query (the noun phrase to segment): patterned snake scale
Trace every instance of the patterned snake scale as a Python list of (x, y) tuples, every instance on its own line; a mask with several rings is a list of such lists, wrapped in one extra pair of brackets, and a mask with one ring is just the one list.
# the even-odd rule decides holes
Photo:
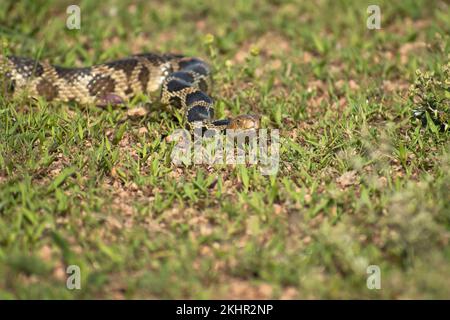
[(33, 59), (13, 56), (0, 57), (0, 76), (6, 79), (9, 88), (14, 94), (24, 90), (30, 98), (42, 97), (49, 101), (75, 102), (81, 104), (94, 104), (99, 106), (112, 105), (122, 105), (138, 94), (144, 94), (161, 90), (160, 100), (164, 104), (183, 109), (187, 122), (192, 128), (199, 124), (205, 128), (228, 129), (257, 129), (259, 125), (259, 117), (251, 115), (241, 115), (231, 119), (214, 120), (213, 100), (208, 94), (210, 87), (210, 68), (205, 62), (197, 58), (186, 57), (181, 55), (144, 53), (128, 57), (123, 59), (83, 68), (70, 68), (55, 66), (45, 62), (40, 62)]

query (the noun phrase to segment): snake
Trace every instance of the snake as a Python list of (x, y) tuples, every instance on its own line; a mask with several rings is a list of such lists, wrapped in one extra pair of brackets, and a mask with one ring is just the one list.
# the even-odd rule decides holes
[(87, 67), (65, 67), (53, 65), (47, 62), (29, 58), (11, 55), (0, 55), (0, 77), (1, 83), (6, 83), (7, 92), (14, 95), (26, 92), (27, 97), (35, 99), (43, 98), (49, 102), (73, 102), (84, 105), (89, 104), (100, 106), (114, 106), (125, 105), (135, 97), (141, 94), (145, 95), (160, 90), (160, 102), (181, 110), (187, 123), (191, 129), (198, 127), (221, 130), (231, 129), (240, 130), (257, 129), (259, 125), (259, 115), (245, 114), (223, 119), (214, 119), (214, 102), (210, 95), (211, 85), (211, 68), (203, 59), (177, 54), (171, 54), (143, 53), (133, 55), (128, 57)]

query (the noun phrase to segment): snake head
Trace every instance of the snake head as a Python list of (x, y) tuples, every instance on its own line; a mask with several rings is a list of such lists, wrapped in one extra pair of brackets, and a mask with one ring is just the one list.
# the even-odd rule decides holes
[(260, 124), (260, 116), (256, 115), (240, 115), (232, 119), (230, 119), (230, 123), (228, 125), (227, 129), (240, 130), (258, 129)]

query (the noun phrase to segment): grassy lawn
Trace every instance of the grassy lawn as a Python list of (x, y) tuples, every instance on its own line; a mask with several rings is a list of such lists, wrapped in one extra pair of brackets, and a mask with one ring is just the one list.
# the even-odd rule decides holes
[[(171, 108), (152, 103), (133, 102), (128, 108), (99, 108), (0, 96), (0, 299), (179, 298), (276, 298), (450, 298), (450, 170), (449, 109), (450, 7), (447, 1), (192, 1), (107, 1), (0, 1), (0, 36), (3, 50), (16, 55), (34, 57), (64, 66), (86, 66), (141, 52), (177, 52), (208, 60), (214, 71), (214, 96), (218, 117), (250, 113), (262, 114), (262, 126), (280, 131), (280, 166), (276, 175), (264, 176), (256, 165), (202, 165), (176, 166), (170, 162), (173, 143), (164, 138), (181, 124)], [(66, 7), (76, 3), (81, 9), (81, 30), (71, 30), (66, 27)], [(66, 289), (66, 267), (77, 264), (81, 271), (81, 290)], [(375, 3), (381, 8), (381, 30), (366, 28), (367, 7)], [(381, 271), (381, 289), (369, 290), (366, 284), (368, 265), (378, 265)], [(437, 112), (423, 112), (423, 123), (412, 118), (413, 110), (425, 108), (431, 100)]]

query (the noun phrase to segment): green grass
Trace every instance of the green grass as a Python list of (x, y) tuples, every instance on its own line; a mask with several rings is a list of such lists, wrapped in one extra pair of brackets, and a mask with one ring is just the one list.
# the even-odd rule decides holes
[[(152, 103), (145, 116), (129, 117), (126, 109), (104, 109), (0, 97), (0, 298), (11, 298), (369, 298), (448, 298), (450, 294), (450, 169), (449, 134), (430, 121), (424, 126), (410, 118), (417, 106), (407, 90), (417, 79), (416, 69), (430, 73), (448, 86), (442, 70), (449, 60), (450, 9), (446, 1), (380, 1), (382, 30), (367, 30), (366, 25), (368, 1), (224, 1), (140, 1), (134, 6), (118, 0), (104, 5), (97, 1), (81, 1), (81, 30), (68, 30), (65, 26), (67, 1), (5, 1), (0, 2), (0, 32), (9, 52), (69, 66), (89, 65), (145, 51), (178, 52), (203, 58), (212, 63), (218, 116), (261, 113), (264, 127), (281, 130), (280, 167), (277, 176), (262, 176), (257, 166), (197, 165), (176, 168), (169, 159), (173, 145), (163, 138), (180, 125), (172, 110)], [(81, 266), (81, 290), (66, 289), (66, 266), (73, 264)], [(366, 267), (373, 264), (381, 267), (381, 291), (366, 288)], [(428, 96), (435, 93), (425, 85), (418, 89)]]

